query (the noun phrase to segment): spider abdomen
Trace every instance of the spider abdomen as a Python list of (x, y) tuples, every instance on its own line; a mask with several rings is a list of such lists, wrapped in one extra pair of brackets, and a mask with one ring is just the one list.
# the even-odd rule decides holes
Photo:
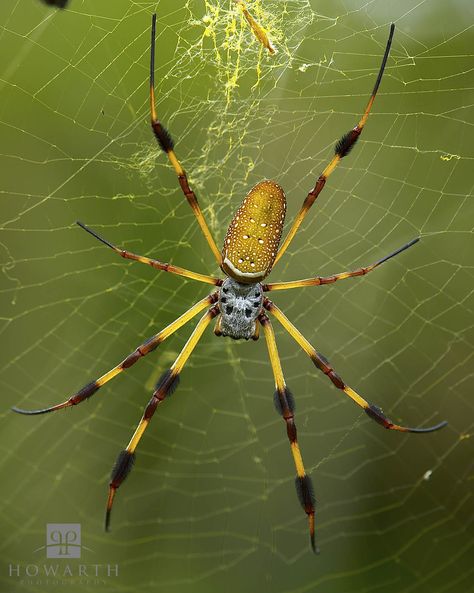
[(242, 284), (231, 278), (227, 278), (222, 285), (219, 292), (219, 298), (218, 302), (221, 315), (219, 322), (219, 335), (226, 336), (236, 339), (249, 339), (255, 337), (256, 327), (256, 320), (262, 309), (263, 295), (261, 284)]
[(225, 273), (241, 283), (255, 283), (261, 281), (270, 272), (278, 250), (286, 211), (286, 198), (283, 190), (276, 182), (265, 180), (256, 185), (249, 191), (233, 218), (228, 228), (224, 243), (222, 254), (222, 268)]

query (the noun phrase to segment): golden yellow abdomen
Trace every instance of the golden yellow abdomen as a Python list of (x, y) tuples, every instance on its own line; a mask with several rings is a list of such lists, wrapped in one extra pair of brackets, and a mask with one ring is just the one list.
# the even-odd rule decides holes
[(228, 228), (222, 252), (223, 263), (222, 268), (227, 275), (242, 283), (255, 283), (260, 281), (269, 274), (276, 256), (281, 236), (286, 210), (286, 199), (283, 189), (275, 182), (268, 180), (264, 180), (253, 187), (248, 193), (233, 218)]

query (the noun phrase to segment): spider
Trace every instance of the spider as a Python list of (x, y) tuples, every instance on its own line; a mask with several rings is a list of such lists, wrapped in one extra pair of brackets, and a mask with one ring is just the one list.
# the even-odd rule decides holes
[(211, 321), (216, 320), (214, 334), (235, 339), (258, 340), (260, 327), (265, 337), (275, 383), (274, 403), (285, 424), (296, 472), (295, 484), (298, 498), (308, 518), (310, 542), (313, 551), (318, 552), (315, 542), (315, 500), (312, 482), (305, 470), (298, 442), (294, 414), (294, 398), (284, 379), (270, 315), (276, 319), (310, 358), (316, 367), (326, 375), (334, 385), (363, 409), (370, 418), (387, 429), (413, 433), (427, 433), (446, 427), (447, 421), (425, 428), (410, 428), (393, 423), (379, 407), (366, 400), (343, 381), (325, 357), (319, 353), (276, 305), (264, 293), (281, 290), (329, 284), (344, 279), (364, 275), (415, 244), (420, 238), (415, 238), (390, 254), (367, 266), (333, 275), (286, 282), (262, 283), (287, 249), (309, 210), (326, 184), (326, 180), (356, 143), (366, 123), (382, 78), (396, 27), (392, 24), (377, 79), (363, 115), (358, 124), (337, 142), (334, 155), (308, 194), (285, 239), (279, 248), (286, 208), (286, 199), (283, 189), (272, 180), (259, 181), (248, 193), (229, 224), (222, 251), (218, 250), (184, 170), (174, 151), (174, 143), (168, 131), (157, 118), (155, 103), (154, 69), (156, 17), (152, 15), (150, 58), (150, 96), (151, 126), (159, 146), (166, 154), (177, 175), (180, 187), (192, 209), (204, 236), (218, 264), (225, 275), (224, 279), (199, 273), (130, 252), (116, 246), (79, 221), (78, 225), (123, 258), (147, 264), (154, 268), (215, 286), (216, 290), (195, 304), (170, 324), (140, 345), (120, 363), (97, 379), (89, 383), (63, 402), (44, 409), (28, 410), (12, 407), (15, 412), (31, 415), (43, 414), (76, 405), (92, 396), (109, 381), (155, 349), (172, 334), (201, 312), (205, 311), (172, 366), (162, 374), (128, 445), (119, 454), (111, 474), (105, 517), (105, 529), (109, 531), (111, 511), (115, 493), (131, 470), (135, 459), (135, 451), (158, 406), (177, 388), (182, 369)]

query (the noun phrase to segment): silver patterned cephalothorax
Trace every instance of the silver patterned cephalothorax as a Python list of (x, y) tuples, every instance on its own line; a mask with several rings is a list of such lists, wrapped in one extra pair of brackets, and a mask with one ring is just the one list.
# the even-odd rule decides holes
[(249, 284), (243, 284), (238, 282), (232, 278), (227, 278), (223, 283), (219, 291), (218, 303), (221, 314), (217, 321), (215, 332), (217, 336), (227, 336), (234, 339), (257, 339), (258, 335), (256, 328), (256, 321), (262, 310), (263, 298), (263, 292), (261, 283)]

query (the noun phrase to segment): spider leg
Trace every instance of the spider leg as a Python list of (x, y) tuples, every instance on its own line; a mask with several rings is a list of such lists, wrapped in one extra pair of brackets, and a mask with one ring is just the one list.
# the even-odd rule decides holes
[(263, 286), (263, 291), (281, 290), (328, 284), (344, 279), (364, 275), (373, 270), (383, 263), (407, 249), (418, 242), (420, 238), (416, 238), (398, 249), (387, 256), (370, 265), (351, 271), (337, 274), (326, 277), (316, 277), (294, 281), (265, 284)]
[(379, 407), (367, 401), (346, 384), (339, 375), (337, 375), (330, 363), (322, 354), (318, 353), (310, 343), (288, 319), (280, 309), (269, 299), (264, 299), (264, 306), (281, 324), (311, 359), (317, 368), (323, 372), (332, 382), (337, 388), (341, 390), (366, 412), (368, 416), (387, 429), (404, 432), (417, 433), (429, 433), (440, 429), (447, 425), (447, 421), (441, 422), (433, 426), (425, 428), (411, 428), (395, 424), (387, 417)]
[(252, 337), (252, 340), (256, 341), (259, 339), (260, 331), (260, 323), (258, 318), (256, 321), (255, 327), (255, 331)]
[(221, 321), (222, 318), (220, 314), (216, 319), (216, 323), (214, 329), (214, 333), (217, 337), (221, 337), (222, 336)]
[(121, 249), (111, 243), (102, 237), (96, 232), (80, 221), (75, 222), (83, 229), (101, 242), (112, 249), (112, 250), (123, 258), (132, 260), (149, 265), (154, 268), (163, 271), (193, 279), (202, 282), (218, 286), (223, 283), (220, 279), (198, 273), (167, 263), (163, 263), (157, 260), (135, 254), (126, 250)]
[(299, 212), (296, 217), (290, 230), (279, 250), (275, 258), (274, 265), (279, 260), (288, 247), (310, 208), (324, 187), (328, 177), (335, 170), (341, 159), (349, 153), (358, 139), (366, 123), (378, 90), (384, 71), (390, 50), (395, 26), (392, 22), (390, 27), (390, 31), (380, 69), (375, 84), (363, 115), (358, 124), (338, 141), (335, 147), (335, 155), (320, 175), (314, 187), (308, 194)]
[(186, 198), (192, 209), (206, 240), (214, 255), (219, 266), (222, 264), (222, 257), (204, 218), (196, 197), (192, 189), (190, 188), (186, 173), (183, 168), (174, 151), (174, 142), (170, 134), (157, 118), (155, 103), (154, 71), (156, 25), (156, 13), (152, 17), (151, 42), (150, 69), (150, 97), (151, 125), (157, 141), (160, 147), (167, 155), (169, 160), (177, 175), (180, 186)]
[(315, 553), (320, 553), (315, 544), (315, 524), (314, 520), (315, 510), (315, 500), (313, 487), (311, 479), (306, 473), (297, 439), (297, 431), (294, 419), (294, 399), (285, 382), (275, 339), (274, 330), (268, 317), (263, 313), (259, 318), (266, 340), (271, 364), (274, 376), (276, 389), (274, 396), (275, 407), (286, 423), (287, 434), (296, 468), (297, 475), (295, 482), (298, 498), (304, 510), (308, 516), (311, 547)]
[(135, 450), (158, 406), (167, 396), (171, 395), (178, 385), (180, 374), (186, 362), (199, 341), (203, 333), (213, 319), (218, 313), (218, 306), (214, 305), (203, 315), (183, 348), (170, 369), (164, 372), (158, 381), (152, 396), (132, 437), (126, 448), (120, 452), (111, 475), (106, 511), (105, 524), (105, 530), (109, 531), (111, 511), (115, 493), (130, 471), (133, 465), (135, 456)]
[(105, 384), (121, 372), (128, 369), (140, 359), (154, 350), (167, 338), (205, 308), (213, 304), (217, 301), (217, 293), (213, 293), (200, 301), (183, 314), (161, 331), (150, 338), (138, 347), (119, 364), (99, 378), (89, 383), (65, 401), (61, 403), (47, 408), (34, 410), (26, 410), (16, 407), (12, 407), (12, 411), (26, 415), (34, 415), (43, 414), (76, 405), (89, 398), (93, 395)]

